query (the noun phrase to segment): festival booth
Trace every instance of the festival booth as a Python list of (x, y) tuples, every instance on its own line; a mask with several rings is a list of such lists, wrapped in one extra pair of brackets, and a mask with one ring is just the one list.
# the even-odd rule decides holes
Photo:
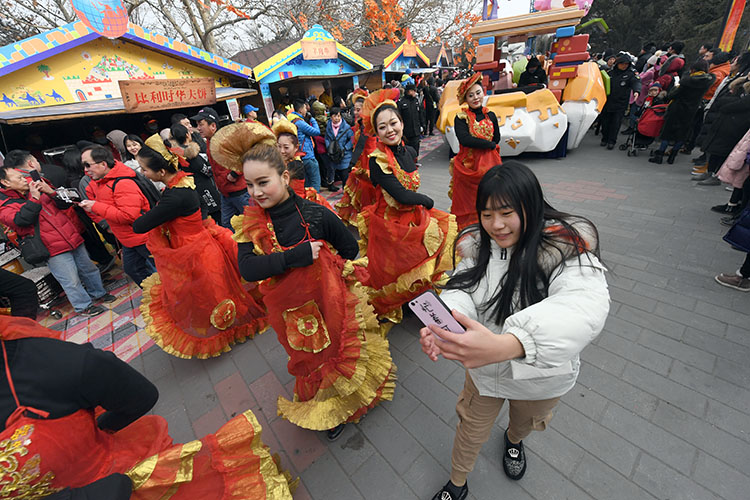
[(239, 100), (258, 93), (247, 85), (253, 71), (249, 67), (129, 23), (124, 31), (115, 38), (95, 31), (79, 20), (63, 26), (0, 48), (0, 129), (3, 151), (19, 148), (36, 152), (41, 149), (72, 144), (81, 139), (89, 139), (95, 126), (105, 130), (119, 129), (129, 133), (143, 132), (145, 120), (156, 120), (161, 128), (171, 126), (169, 116), (176, 111), (188, 114), (204, 105), (214, 105), (219, 113), (239, 117)]
[[(548, 152), (558, 148), (567, 131), (567, 141), (562, 144), (570, 150), (578, 147), (586, 132), (603, 108), (606, 101), (606, 93), (599, 69), (595, 62), (587, 62), (589, 58), (587, 51), (588, 35), (575, 35), (575, 27), (586, 13), (584, 9), (573, 6), (566, 8), (545, 10), (498, 19), (487, 18), (471, 29), (471, 34), (479, 43), (474, 70), (483, 74), (483, 86), (488, 90), (484, 105), (496, 113), (502, 137), (501, 152), (502, 157), (516, 156), (524, 152)], [(516, 90), (514, 82), (518, 77), (513, 73), (525, 70), (526, 57), (514, 65), (507, 52), (507, 43), (524, 42), (533, 36), (555, 34), (550, 50), (549, 79), (547, 88), (537, 90), (526, 88)], [(455, 95), (459, 82), (449, 82), (441, 98), (438, 126), (446, 135), (446, 139), (454, 151), (458, 153), (458, 143), (452, 125), (460, 106)], [(485, 8), (486, 18), (493, 15), (491, 1)], [(520, 7), (528, 9), (528, 1), (524, 0)]]
[[(395, 80), (401, 82), (408, 68), (413, 75), (433, 73), (438, 69), (436, 64), (426, 54), (413, 40), (410, 30), (406, 29), (406, 39), (394, 50), (393, 45), (378, 45), (364, 47), (356, 51), (363, 57), (381, 67), (382, 84)], [(444, 47), (436, 53), (441, 63), (449, 65), (448, 57)]]
[(337, 95), (345, 98), (351, 91), (361, 86), (372, 88), (376, 75), (372, 64), (367, 60), (335, 40), (333, 36), (320, 25), (315, 25), (304, 34), (301, 40), (276, 42), (259, 49), (244, 51), (234, 55), (233, 59), (244, 65), (252, 67), (256, 81), (259, 86), (266, 114), (269, 118), (274, 110), (289, 105), (295, 97), (307, 98), (312, 95), (318, 96), (324, 92), (324, 81), (329, 83), (333, 97)]

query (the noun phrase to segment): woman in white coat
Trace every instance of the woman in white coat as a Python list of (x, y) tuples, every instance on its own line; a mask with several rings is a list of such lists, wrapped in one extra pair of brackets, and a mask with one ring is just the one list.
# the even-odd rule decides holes
[(526, 472), (526, 459), (522, 440), (534, 430), (544, 430), (559, 399), (575, 385), (580, 365), (579, 354), (602, 330), (609, 310), (609, 295), (603, 267), (599, 260), (598, 233), (591, 221), (554, 210), (544, 199), (540, 184), (529, 168), (517, 161), (508, 161), (502, 166), (493, 167), (480, 182), (476, 199), (479, 224), (467, 228), (459, 238), (456, 250), (461, 260), (441, 297), (467, 332), (454, 334), (432, 327), (420, 330), (422, 350), (435, 362), (439, 355), (459, 361), (467, 368), (465, 385), (457, 404), (458, 422), (452, 455), (451, 479), (433, 498), (440, 500), (463, 500), (468, 494), (467, 478), (504, 402), (508, 399), (510, 420), (504, 439), (503, 468), (509, 478), (519, 480)]

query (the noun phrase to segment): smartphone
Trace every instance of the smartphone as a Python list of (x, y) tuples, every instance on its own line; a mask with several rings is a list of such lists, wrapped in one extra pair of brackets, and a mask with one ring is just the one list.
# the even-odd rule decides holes
[(29, 173), (31, 178), (35, 181), (40, 181), (41, 179), (41, 177), (38, 171), (35, 170), (31, 170)]
[(464, 333), (465, 330), (452, 315), (450, 310), (433, 290), (428, 290), (409, 302), (409, 307), (422, 322), (426, 326), (434, 325), (444, 330), (454, 333)]

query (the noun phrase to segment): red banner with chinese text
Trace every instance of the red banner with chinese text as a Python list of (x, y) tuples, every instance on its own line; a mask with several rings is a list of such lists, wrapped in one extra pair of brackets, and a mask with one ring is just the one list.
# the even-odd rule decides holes
[(122, 80), (118, 81), (126, 113), (138, 113), (164, 109), (204, 106), (216, 104), (216, 93), (215, 82), (213, 78), (205, 78), (174, 79), (152, 80)]

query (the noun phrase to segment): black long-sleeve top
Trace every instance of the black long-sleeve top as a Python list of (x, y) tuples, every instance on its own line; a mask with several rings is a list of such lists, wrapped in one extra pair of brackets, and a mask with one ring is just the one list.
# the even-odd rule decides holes
[[(470, 132), (467, 120), (457, 116), (454, 121), (454, 129), (458, 140), (461, 146), (477, 149), (495, 149), (501, 138), (497, 117), (493, 111), (488, 111), (488, 116), (492, 122), (493, 126), (493, 137), (492, 141), (487, 140), (473, 136)], [(476, 115), (476, 120), (481, 122), (485, 117), (481, 109), (472, 110)]]
[(169, 188), (164, 190), (163, 194), (156, 206), (135, 220), (132, 225), (134, 232), (140, 234), (145, 233), (165, 223), (178, 217), (190, 215), (201, 209), (199, 195), (194, 189), (188, 188)]
[[(393, 173), (386, 174), (381, 169), (375, 158), (371, 157), (369, 161), (370, 175), (371, 180), (374, 186), (380, 186), (392, 197), (399, 203), (403, 205), (421, 205), (430, 210), (434, 205), (434, 201), (428, 196), (409, 190), (403, 186)], [(411, 147), (399, 145), (400, 146), (389, 146), (395, 157), (400, 167), (406, 172), (410, 173), (416, 170), (416, 153)]]
[[(100, 429), (111, 431), (120, 430), (148, 412), (158, 400), (158, 390), (150, 381), (112, 353), (96, 349), (90, 344), (79, 345), (54, 339), (40, 338), (27, 338), (17, 340), (5, 341), (11, 374), (19, 400), (22, 405), (49, 412), (49, 418), (55, 419), (70, 415), (81, 409), (90, 409), (100, 406), (107, 411), (96, 420)], [(16, 408), (4, 368), (0, 370), (0, 422), (4, 423)]]
[(355, 259), (359, 250), (357, 241), (341, 220), (326, 207), (299, 197), (290, 190), (290, 198), (267, 211), (274, 227), (276, 238), (282, 247), (295, 247), (282, 252), (275, 252), (268, 255), (255, 255), (253, 243), (238, 243), (238, 262), (241, 276), (248, 281), (258, 281), (281, 274), (292, 268), (305, 267), (313, 263), (311, 246), (309, 242), (297, 245), (307, 236), (300, 213), (309, 227), (310, 234), (313, 240), (324, 240), (330, 243), (344, 259)]

